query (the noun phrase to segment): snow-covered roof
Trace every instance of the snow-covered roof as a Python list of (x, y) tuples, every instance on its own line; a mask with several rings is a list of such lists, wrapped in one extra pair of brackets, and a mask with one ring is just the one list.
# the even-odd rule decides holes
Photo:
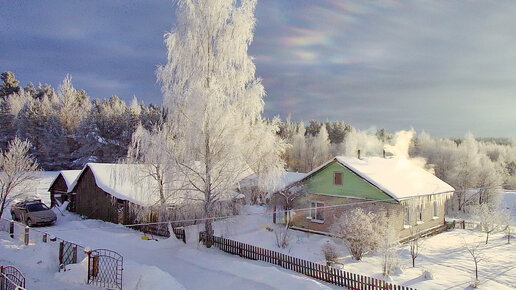
[[(292, 172), (283, 172), (278, 179), (276, 185), (275, 183), (275, 188), (277, 189), (281, 189), (304, 178), (307, 174), (306, 173)], [(252, 175), (244, 179), (240, 182), (240, 186), (243, 187), (249, 186), (251, 185), (255, 185), (257, 177), (256, 174), (252, 174)]]
[[(81, 172), (81, 174), (89, 167), (94, 176), (96, 185), (104, 191), (119, 199), (126, 200), (143, 206), (156, 205), (159, 201), (159, 188), (155, 179), (149, 174), (148, 165), (142, 164), (121, 164), (99, 163), (87, 163)], [(235, 192), (231, 192), (221, 196), (221, 200), (236, 198), (239, 194)], [(69, 192), (73, 191), (79, 179), (78, 177), (69, 189)], [(196, 192), (189, 192), (190, 195), (201, 194)]]
[(81, 172), (81, 170), (64, 170), (60, 171), (60, 173), (63, 177), (66, 183), (68, 189), (70, 187), (79, 175)]
[(281, 176), (278, 184), (278, 188), (282, 188), (286, 187), (286, 186), (299, 181), (304, 178), (307, 174), (306, 173), (292, 172), (283, 172)]
[(418, 166), (406, 158), (398, 157), (387, 158), (375, 157), (364, 157), (359, 159), (354, 157), (338, 156), (334, 158), (340, 163), (389, 195), (398, 201), (418, 196), (452, 192), (455, 189), (431, 173)]

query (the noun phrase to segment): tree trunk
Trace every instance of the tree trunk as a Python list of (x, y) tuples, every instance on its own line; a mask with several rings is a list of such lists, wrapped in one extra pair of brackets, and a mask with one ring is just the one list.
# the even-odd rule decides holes
[(5, 196), (2, 200), (2, 202), (0, 208), (0, 218), (2, 217), (4, 209), (5, 209), (5, 207), (7, 196)]
[(488, 244), (489, 234), (490, 233), (486, 233), (486, 244)]
[(478, 279), (478, 264), (476, 260), (475, 262), (475, 275), (477, 281)]

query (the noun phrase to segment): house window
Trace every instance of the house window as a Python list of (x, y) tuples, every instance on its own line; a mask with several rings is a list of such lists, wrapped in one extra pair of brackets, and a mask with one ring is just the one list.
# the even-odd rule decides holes
[(320, 222), (320, 223), (324, 222), (324, 214), (323, 207), (324, 209), (324, 204), (320, 202), (311, 202), (310, 215), (309, 219), (310, 218), (313, 222)]
[(433, 204), (433, 215), (434, 217), (438, 217), (439, 216), (438, 213), (438, 205), (436, 201), (434, 201)]
[(409, 227), (412, 223), (412, 207), (410, 206), (405, 206), (404, 211), (404, 226)]
[(343, 183), (343, 173), (341, 172), (334, 172), (334, 177), (333, 181), (334, 185), (342, 185)]
[(417, 217), (418, 223), (422, 223), (424, 220), (424, 205), (421, 203), (418, 207), (418, 213)]

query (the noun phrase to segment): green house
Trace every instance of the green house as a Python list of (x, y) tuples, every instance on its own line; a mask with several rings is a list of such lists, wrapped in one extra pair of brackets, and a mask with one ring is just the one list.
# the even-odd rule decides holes
[[(293, 210), (281, 203), (282, 199), (278, 197), (276, 205), (280, 213), (284, 212), (281, 208), (289, 210), (290, 223), (291, 227), (308, 231), (324, 233), (329, 233), (332, 225), (342, 214), (351, 209), (359, 207), (375, 212), (384, 211), (394, 227), (398, 230), (400, 239), (406, 238), (412, 233), (436, 230), (444, 226), (444, 213), (445, 203), (454, 191), (452, 187), (429, 172), (413, 163), (407, 159), (399, 157), (384, 158), (378, 157), (367, 157), (359, 158), (339, 156), (333, 158), (307, 174), (303, 178), (291, 183), (275, 194), (292, 194), (292, 190), (303, 190), (303, 197)], [(275, 220), (279, 222), (285, 220), (278, 216)]]

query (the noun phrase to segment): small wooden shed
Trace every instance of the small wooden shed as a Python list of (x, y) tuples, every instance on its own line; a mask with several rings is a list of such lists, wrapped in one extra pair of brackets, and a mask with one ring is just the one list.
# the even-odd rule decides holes
[(73, 203), (74, 197), (69, 192), (70, 187), (78, 176), (82, 170), (61, 170), (49, 187), (51, 207), (53, 207), (63, 203), (66, 201), (70, 201), (69, 210), (74, 211)]

